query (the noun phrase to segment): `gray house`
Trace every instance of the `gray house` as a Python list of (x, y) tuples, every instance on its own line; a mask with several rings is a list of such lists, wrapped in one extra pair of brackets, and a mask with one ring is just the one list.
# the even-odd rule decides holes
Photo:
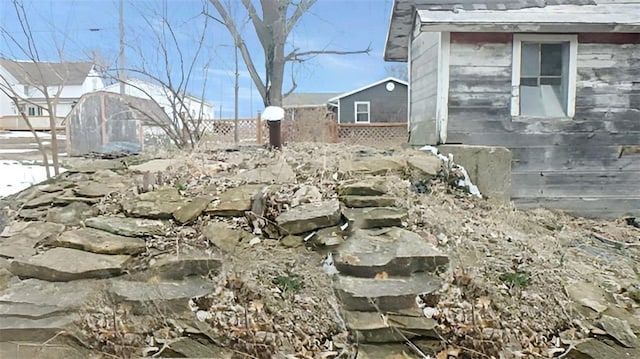
[(587, 216), (619, 216), (640, 214), (640, 73), (640, 0), (490, 0), (486, 1), (418, 0), (395, 0), (384, 54), (385, 60), (409, 62), (410, 76), (410, 142), (415, 145), (457, 144), (505, 146), (512, 150), (512, 197), (517, 205), (524, 208), (541, 206), (561, 209)]
[(408, 93), (408, 86), (407, 82), (391, 77), (389, 77), (355, 90), (334, 97), (329, 99), (329, 103), (335, 107), (337, 112), (337, 121), (342, 124), (353, 123), (361, 124), (380, 123), (395, 123), (407, 121)]

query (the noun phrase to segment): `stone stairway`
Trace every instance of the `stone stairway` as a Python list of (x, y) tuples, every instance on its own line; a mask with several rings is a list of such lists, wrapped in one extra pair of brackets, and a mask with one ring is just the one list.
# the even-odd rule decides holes
[(419, 235), (401, 227), (407, 213), (392, 206), (396, 200), (388, 195), (383, 181), (374, 177), (349, 184), (339, 189), (343, 204), (350, 206), (343, 211), (354, 227), (343, 243), (335, 249), (334, 264), (339, 272), (334, 278), (334, 289), (341, 305), (341, 313), (352, 336), (358, 343), (358, 359), (386, 359), (411, 356), (415, 354), (406, 342), (411, 341), (427, 352), (437, 339), (434, 329), (436, 325), (435, 320), (424, 316), (416, 301), (417, 297), (430, 297), (435, 303), (437, 295), (429, 296), (441, 288), (441, 281), (437, 274), (447, 269), (449, 258)]

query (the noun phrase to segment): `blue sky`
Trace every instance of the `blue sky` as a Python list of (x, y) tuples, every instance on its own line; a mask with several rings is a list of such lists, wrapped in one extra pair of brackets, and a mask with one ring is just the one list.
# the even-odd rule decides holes
[[(319, 0), (313, 8), (301, 19), (289, 40), (289, 45), (305, 50), (329, 49), (334, 50), (358, 50), (372, 46), (370, 55), (322, 55), (294, 67), (293, 74), (298, 85), (297, 92), (338, 92), (349, 91), (379, 80), (387, 76), (382, 57), (392, 0)], [(215, 116), (229, 118), (233, 116), (234, 57), (231, 37), (222, 25), (209, 20), (205, 31), (205, 18), (201, 15), (205, 2), (198, 0), (124, 0), (126, 56), (128, 67), (143, 68), (162, 77), (166, 67), (160, 54), (157, 35), (162, 33), (162, 20), (164, 13), (175, 32), (183, 58), (189, 61), (194, 57), (198, 37), (204, 30), (205, 40), (187, 90), (199, 96), (204, 90), (205, 98), (215, 106)], [(86, 60), (97, 52), (109, 65), (116, 66), (119, 42), (118, 37), (118, 0), (24, 0), (25, 7), (42, 60), (59, 61), (61, 52), (63, 60)], [(262, 102), (246, 71), (244, 64), (240, 61), (239, 117), (248, 117), (263, 108)], [(0, 0), (0, 26), (17, 38), (21, 36), (19, 24), (10, 0)], [(263, 71), (262, 50), (249, 23), (244, 30), (245, 38), (259, 73)], [(16, 48), (0, 37), (0, 54), (17, 58), (23, 57)], [(179, 70), (178, 53), (175, 46), (170, 45), (170, 66), (174, 80)], [(246, 18), (240, 0), (229, 0), (237, 21), (241, 23)], [(285, 91), (290, 88), (291, 66), (285, 79)], [(214, 9), (209, 4), (208, 11), (217, 17)]]

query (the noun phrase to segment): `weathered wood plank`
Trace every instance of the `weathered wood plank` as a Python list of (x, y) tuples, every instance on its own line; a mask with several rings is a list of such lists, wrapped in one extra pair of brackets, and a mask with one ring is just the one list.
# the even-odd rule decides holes
[(587, 217), (612, 218), (619, 218), (629, 216), (640, 216), (640, 197), (623, 196), (614, 196), (612, 197), (576, 197), (554, 198), (545, 197), (537, 198), (514, 198), (513, 200), (516, 207), (522, 209), (545, 208), (562, 210), (575, 215)]
[(511, 98), (510, 94), (500, 93), (461, 93), (449, 92), (449, 103), (450, 107), (485, 107), (489, 108), (502, 107), (509, 107)]
[(460, 94), (469, 93), (496, 93), (509, 94), (511, 89), (511, 79), (496, 79), (489, 77), (473, 77), (465, 80), (453, 79), (450, 80), (450, 93), (456, 93)]
[(563, 119), (551, 120), (522, 119), (518, 120), (512, 120), (507, 117), (498, 117), (487, 120), (474, 114), (478, 112), (477, 110), (467, 111), (459, 111), (464, 109), (456, 108), (456, 115), (450, 115), (449, 123), (450, 122), (449, 128), (456, 130), (468, 132), (487, 133), (496, 133), (503, 132), (512, 136), (524, 136), (534, 133), (549, 133), (553, 134), (558, 133), (584, 133), (601, 132), (622, 133), (639, 130), (638, 120), (628, 120), (624, 119), (620, 120), (600, 119), (595, 118), (587, 120), (567, 120)]
[(512, 196), (515, 198), (538, 197), (595, 196), (609, 196), (618, 195), (622, 196), (640, 194), (640, 171), (615, 171), (610, 171), (591, 172), (561, 171), (512, 172)]
[(477, 77), (486, 77), (496, 79), (500, 79), (511, 80), (511, 66), (450, 66), (450, 80), (459, 80), (466, 81), (470, 76)]
[(560, 133), (535, 133), (516, 135), (502, 132), (490, 133), (478, 133), (460, 130), (460, 131), (451, 130), (448, 134), (447, 143), (459, 143), (473, 145), (503, 146), (507, 147), (526, 146), (538, 146), (545, 144), (550, 146), (561, 145), (573, 146), (579, 148), (585, 146), (630, 145), (638, 145), (640, 142), (640, 131), (629, 132), (625, 133), (610, 133), (606, 132), (592, 133), (591, 132), (566, 134)]
[(478, 45), (474, 44), (465, 44), (456, 43), (451, 44), (450, 55), (450, 65), (455, 66), (502, 66), (506, 67), (511, 66), (512, 50), (512, 46), (509, 44), (500, 44), (494, 43)]
[(537, 147), (511, 147), (513, 158), (512, 168), (514, 172), (551, 171), (618, 171), (622, 170), (629, 171), (640, 171), (640, 154), (621, 154), (621, 146), (584, 146), (580, 147), (560, 146), (541, 146)]

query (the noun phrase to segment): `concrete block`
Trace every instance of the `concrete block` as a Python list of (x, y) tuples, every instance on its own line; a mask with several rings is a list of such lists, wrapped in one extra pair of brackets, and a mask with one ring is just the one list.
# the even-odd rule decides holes
[(512, 154), (510, 150), (505, 147), (487, 146), (457, 145), (442, 145), (438, 147), (439, 151), (445, 154), (450, 153), (453, 155), (454, 162), (463, 166), (466, 170), (474, 184), (478, 187), (483, 196), (498, 203), (505, 204), (510, 203), (511, 193), (511, 168)]

